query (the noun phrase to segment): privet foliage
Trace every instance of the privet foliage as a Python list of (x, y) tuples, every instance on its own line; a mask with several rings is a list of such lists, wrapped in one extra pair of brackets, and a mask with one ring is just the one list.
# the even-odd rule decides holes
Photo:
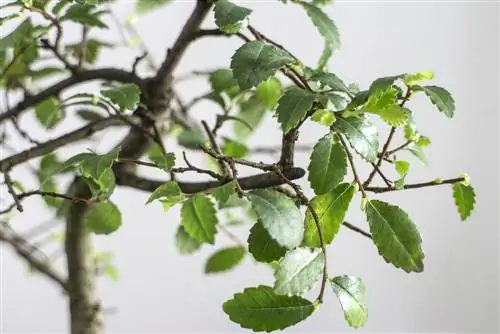
[[(449, 118), (455, 116), (455, 100), (445, 88), (425, 83), (434, 78), (433, 72), (406, 73), (374, 79), (370, 85), (361, 89), (355, 84), (347, 84), (336, 74), (328, 71), (328, 60), (341, 45), (338, 27), (322, 8), (332, 0), (280, 1), (302, 8), (324, 40), (324, 48), (317, 64), (307, 66), (280, 45), (268, 38), (251, 26), (252, 10), (235, 1), (217, 0), (213, 7), (213, 22), (222, 35), (248, 36), (227, 62), (227, 67), (211, 71), (207, 74), (210, 91), (197, 100), (208, 99), (220, 108), (214, 129), (206, 132), (175, 121), (166, 131), (167, 136), (175, 137), (179, 146), (188, 151), (206, 152), (211, 162), (211, 171), (190, 165), (184, 151), (182, 157), (162, 147), (162, 140), (156, 137), (147, 155), (148, 161), (125, 161), (119, 146), (107, 153), (83, 152), (63, 160), (55, 149), (41, 156), (37, 171), (38, 187), (47, 205), (63, 217), (67, 214), (68, 200), (89, 205), (84, 221), (89, 232), (107, 235), (119, 230), (123, 221), (118, 202), (110, 200), (117, 185), (116, 167), (122, 164), (139, 164), (158, 169), (173, 177), (152, 189), (146, 204), (160, 202), (166, 212), (175, 205), (181, 209), (174, 240), (180, 254), (188, 255), (215, 244), (219, 233), (227, 233), (237, 244), (216, 249), (205, 263), (206, 274), (223, 272), (235, 268), (248, 254), (254, 261), (269, 264), (274, 272), (274, 286), (260, 285), (243, 289), (223, 304), (223, 310), (234, 323), (254, 331), (271, 331), (285, 329), (306, 319), (320, 307), (329, 284), (340, 303), (347, 324), (355, 328), (363, 327), (368, 318), (365, 285), (361, 278), (327, 270), (327, 249), (343, 226), (351, 228), (344, 220), (355, 196), (362, 196), (362, 207), (371, 235), (364, 232), (372, 241), (385, 262), (408, 273), (424, 271), (424, 251), (418, 226), (402, 208), (376, 198), (377, 193), (444, 184), (449, 184), (460, 219), (466, 220), (475, 207), (475, 193), (467, 175), (452, 179), (411, 184), (406, 181), (412, 171), (410, 153), (426, 164), (425, 148), (431, 145), (431, 140), (420, 132), (425, 125), (417, 125), (411, 103), (413, 95), (424, 94), (440, 113)], [(77, 78), (79, 70), (71, 65), (76, 62), (85, 68), (97, 62), (101, 51), (118, 46), (94, 36), (76, 44), (67, 44), (55, 55), (64, 61), (59, 65), (44, 65), (41, 53), (57, 47), (44, 40), (51, 29), (67, 23), (77, 24), (93, 31), (108, 30), (106, 1), (89, 0), (71, 1), (17, 0), (0, 6), (12, 10), (12, 14), (2, 17), (0, 22), (17, 21), (16, 27), (0, 39), (0, 85), (7, 91), (23, 90), (27, 82), (36, 82), (69, 71)], [(34, 116), (48, 132), (60, 127), (72, 110), (86, 123), (94, 125), (112, 116), (138, 126), (129, 118), (137, 108), (147, 109), (142, 89), (136, 83), (107, 81), (98, 93), (81, 92), (64, 98), (58, 94), (50, 94), (34, 105)], [(284, 175), (293, 168), (282, 161), (270, 164), (247, 160), (252, 151), (244, 141), (257, 130), (262, 121), (271, 115), (285, 138), (282, 151), (295, 140), (299, 128), (309, 120), (318, 123), (322, 130), (311, 152), (307, 170), (311, 196), (307, 196), (295, 182)], [(279, 184), (245, 183), (237, 177), (236, 169), (241, 164), (267, 172), (263, 182), (272, 174), (280, 179)], [(72, 198), (74, 189), (60, 189), (60, 177), (69, 173), (80, 176), (86, 183), (91, 193), (90, 199)], [(192, 190), (173, 175), (193, 170), (215, 179), (206, 186)], [(167, 4), (170, 0), (137, 0), (136, 15), (147, 14)], [(7, 174), (13, 166), (9, 159), (0, 160), (0, 171), (6, 174), (6, 181), (23, 197), (26, 188), (17, 180), (8, 181)], [(247, 243), (242, 243), (229, 230), (232, 225), (249, 223)], [(356, 168), (356, 155), (375, 169), (363, 183)], [(116, 279), (117, 274), (108, 257), (95, 256), (110, 277)], [(374, 124), (378, 120), (384, 122), (392, 131), (388, 139), (382, 138)], [(232, 123), (233, 135), (220, 136), (215, 132), (227, 122)], [(28, 13), (40, 13), (48, 21), (35, 24)], [(393, 133), (401, 131), (405, 141), (399, 145), (393, 145)], [(387, 164), (398, 176), (392, 182), (384, 173)], [(372, 186), (372, 180), (378, 173), (386, 186)], [(319, 286), (320, 291), (317, 299), (311, 299), (307, 293)], [(131, 17), (128, 24), (132, 25), (136, 17)], [(347, 177), (350, 170), (354, 178)]]

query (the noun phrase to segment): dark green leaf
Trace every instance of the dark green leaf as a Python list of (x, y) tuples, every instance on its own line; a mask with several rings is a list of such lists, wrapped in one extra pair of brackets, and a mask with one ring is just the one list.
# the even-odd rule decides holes
[(281, 295), (300, 295), (311, 290), (320, 278), (324, 267), (324, 255), (320, 249), (298, 248), (290, 251), (280, 260), (278, 268), (275, 272), (275, 277), (274, 292)]
[(96, 234), (103, 234), (107, 235), (117, 230), (122, 224), (122, 220), (121, 213), (116, 205), (109, 201), (104, 201), (96, 204), (91, 207), (85, 218), (87, 228), (92, 232)]
[(283, 132), (287, 133), (301, 122), (305, 118), (307, 113), (315, 100), (315, 95), (306, 90), (296, 87), (292, 87), (285, 92), (278, 102), (278, 106), (276, 112), (278, 116), (278, 120), (281, 125)]
[(249, 251), (257, 261), (262, 262), (268, 263), (273, 261), (278, 260), (286, 253), (286, 249), (278, 244), (278, 242), (271, 238), (271, 237), (267, 231), (259, 221), (251, 229), (248, 239)]
[(271, 77), (266, 80), (260, 83), (257, 88), (256, 96), (267, 108), (271, 110), (275, 108), (282, 93), (281, 88), (281, 84), (279, 80), (273, 77)]
[(205, 273), (217, 273), (227, 271), (233, 268), (240, 263), (243, 259), (246, 251), (243, 247), (239, 246), (235, 246), (222, 249), (211, 255), (208, 259), (205, 266)]
[(89, 110), (78, 110), (76, 113), (78, 116), (84, 120), (91, 122), (102, 120), (104, 118), (106, 118), (104, 116), (95, 111)]
[(263, 226), (267, 231), (271, 237), (281, 245), (289, 249), (299, 246), (303, 238), (304, 228), (302, 217), (300, 212), (293, 200), (283, 194), (276, 191), (268, 190), (254, 190), (249, 193), (249, 198), (256, 213)]
[(181, 222), (188, 234), (196, 240), (201, 243), (205, 242), (214, 245), (215, 239), (217, 220), (216, 211), (213, 204), (208, 197), (198, 194), (184, 202), (181, 211)]
[[(316, 196), (312, 199), (311, 204), (318, 216), (320, 226), (322, 230), (325, 244), (330, 244), (338, 232), (346, 214), (350, 203), (354, 195), (355, 191), (353, 184), (342, 183), (330, 192), (323, 195)], [(305, 231), (303, 245), (310, 247), (320, 247), (321, 245), (315, 220), (309, 208), (306, 212), (305, 223)]]
[(387, 91), (392, 87), (396, 80), (397, 80), (403, 76), (401, 75), (394, 75), (396, 76), (391, 76), (379, 78), (373, 81), (369, 89), (369, 93), (372, 94), (376, 93), (378, 91)]
[(136, 12), (139, 14), (145, 14), (147, 13), (158, 9), (170, 2), (172, 1), (170, 0), (137, 0), (136, 5)]
[(320, 83), (322, 87), (326, 87), (332, 89), (330, 90), (346, 93), (350, 95), (351, 93), (349, 89), (341, 79), (336, 75), (332, 73), (317, 72), (309, 79), (312, 81), (318, 82)]
[(114, 88), (105, 90), (101, 90), (101, 94), (105, 97), (109, 98), (111, 102), (119, 106), (120, 111), (131, 110), (135, 109), (140, 100), (140, 90), (138, 86), (134, 84), (124, 84)]
[(268, 332), (287, 328), (296, 324), (308, 318), (315, 310), (314, 304), (303, 298), (296, 296), (289, 297), (275, 294), (271, 287), (260, 285), (262, 286), (247, 288), (241, 293), (234, 294), (233, 299), (226, 301), (223, 305), (223, 310), (233, 322), (237, 323), (243, 328), (251, 329), (254, 331), (264, 331)]
[(424, 268), (423, 260), (424, 254), (421, 248), (421, 237), (415, 225), (407, 214), (400, 208), (378, 200), (371, 200), (367, 202), (366, 213), (373, 239), (379, 253), (388, 263), (392, 263), (395, 267), (400, 268), (407, 272), (422, 272)]
[(419, 88), (421, 88), (430, 99), (433, 104), (442, 112), (449, 118), (453, 118), (455, 109), (455, 102), (451, 94), (445, 89), (441, 87), (435, 86), (423, 86)]
[(475, 204), (475, 192), (472, 186), (468, 185), (465, 185), (461, 183), (457, 183), (453, 185), (453, 197), (462, 221), (466, 220), (470, 215), (474, 208)]
[(330, 132), (318, 141), (314, 148), (310, 158), (310, 162), (308, 168), (309, 174), (308, 179), (312, 187), (317, 195), (325, 194), (335, 188), (343, 179), (347, 171), (347, 158), (345, 150), (339, 142), (335, 134)]
[(201, 245), (201, 243), (200, 243), (193, 238), (187, 233), (182, 225), (179, 225), (175, 237), (175, 242), (176, 246), (180, 253), (180, 254), (184, 255), (191, 254), (200, 249)]
[(246, 43), (236, 51), (236, 53), (232, 56), (231, 67), (234, 76), (238, 82), (241, 89), (245, 90), (256, 86), (261, 82), (274, 75), (276, 71), (288, 64), (293, 62), (294, 58), (284, 51), (275, 46), (259, 41), (252, 41)]
[(352, 117), (346, 118), (338, 118), (334, 126), (344, 134), (351, 145), (359, 155), (369, 162), (374, 162), (376, 161), (379, 148), (379, 139), (377, 129), (365, 115), (361, 118)]
[(35, 109), (35, 113), (37, 118), (41, 125), (42, 125), (47, 129), (52, 129), (64, 119), (65, 114), (64, 110), (61, 106), (59, 100), (53, 97), (51, 97), (36, 105)]
[(366, 303), (366, 295), (364, 283), (359, 277), (343, 275), (345, 276), (337, 276), (329, 280), (331, 284), (332, 288), (338, 299), (344, 312), (345, 319), (349, 325), (354, 328), (359, 328), (365, 325), (368, 318), (368, 311)]
[(248, 21), (248, 16), (253, 12), (250, 9), (236, 5), (231, 2), (227, 0), (217, 0), (214, 10), (215, 14), (215, 22), (221, 31), (228, 33), (236, 33), (246, 26), (246, 24)]
[(167, 181), (156, 189), (153, 192), (148, 199), (146, 203), (147, 205), (156, 199), (173, 198), (183, 198), (184, 195), (183, 195), (181, 190), (176, 181)]

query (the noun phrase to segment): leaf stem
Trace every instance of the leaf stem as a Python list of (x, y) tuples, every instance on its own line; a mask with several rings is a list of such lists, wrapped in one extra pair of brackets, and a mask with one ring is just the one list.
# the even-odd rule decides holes
[(346, 142), (343, 137), (339, 133), (338, 137), (346, 152), (353, 174), (355, 181), (359, 186), (363, 198), (367, 198), (367, 195), (365, 191), (364, 186), (360, 180), (360, 179), (355, 166), (354, 161), (352, 154), (349, 149)]

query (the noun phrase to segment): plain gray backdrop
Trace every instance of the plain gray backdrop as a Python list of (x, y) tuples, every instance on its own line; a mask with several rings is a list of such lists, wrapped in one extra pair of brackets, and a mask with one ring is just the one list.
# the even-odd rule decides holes
[[(417, 97), (408, 106), (414, 111), (421, 131), (432, 139), (433, 145), (426, 150), (430, 165), (426, 167), (409, 155), (411, 166), (408, 183), (460, 176), (464, 171), (469, 173), (477, 194), (477, 206), (469, 220), (461, 222), (453, 202), (451, 187), (446, 186), (374, 196), (399, 205), (409, 213), (421, 231), (425, 255), (425, 271), (420, 274), (407, 274), (385, 263), (370, 241), (343, 228), (329, 248), (329, 267), (332, 275), (348, 274), (362, 276), (367, 288), (369, 320), (361, 332), (499, 332), (499, 216), (498, 212), (499, 48), (499, 4), (495, 1), (339, 1), (325, 9), (340, 28), (342, 46), (329, 63), (329, 68), (347, 82), (357, 82), (364, 89), (377, 77), (432, 69), (436, 75), (433, 84), (444, 86), (452, 92), (456, 101), (456, 117), (450, 121), (423, 97)], [(225, 332), (244, 332), (239, 326), (231, 323), (221, 309), (222, 303), (247, 286), (273, 283), (272, 273), (266, 266), (253, 263), (249, 258), (229, 274), (203, 276), (203, 264), (208, 255), (232, 241), (219, 235), (215, 247), (206, 246), (194, 256), (179, 256), (172, 239), (179, 222), (179, 209), (175, 208), (166, 215), (158, 204), (144, 206), (147, 194), (129, 189), (120, 189), (111, 197), (122, 209), (124, 226), (112, 236), (96, 238), (97, 248), (114, 252), (121, 279), (117, 282), (99, 278), (99, 291), (105, 307), (117, 308), (104, 317), (108, 333)], [(64, 333), (67, 328), (67, 305), (62, 293), (46, 278), (28, 273), (27, 267), (8, 246), (1, 245), (1, 331), (8, 333)], [(267, 35), (285, 46), (307, 64), (315, 65), (322, 49), (322, 39), (301, 8), (272, 1), (237, 1), (253, 9), (252, 24)], [(176, 37), (195, 1), (175, 1), (156, 13), (139, 18), (137, 28), (155, 58), (160, 61)], [(242, 42), (233, 38), (209, 38), (198, 41), (190, 47), (176, 74), (209, 68), (228, 67), (231, 54)], [(289, 332), (350, 332), (333, 292), (328, 290), (324, 304), (318, 312)], [(43, 205), (40, 199), (25, 200), (25, 212), (12, 218), (14, 226), (21, 231), (51, 219), (52, 215)], [(279, 146), (280, 134), (275, 118), (268, 117), (257, 134), (248, 139), (248, 144), (263, 146)], [(103, 152), (121, 138), (125, 131), (115, 131), (92, 142), (82, 143), (57, 152), (63, 158), (88, 147)], [(139, 52), (122, 47), (103, 53), (99, 66), (117, 66), (128, 69)], [(177, 89), (186, 101), (208, 90), (206, 81), (201, 79), (180, 84)], [(300, 143), (312, 143), (326, 132), (323, 128), (308, 123), (301, 132)], [(212, 122), (216, 108), (207, 101), (192, 109), (192, 116)], [(367, 229), (365, 218), (360, 212), (358, 199), (351, 204), (347, 219), (358, 226)], [(43, 138), (43, 129), (29, 117), (23, 117), (20, 122), (34, 137)], [(79, 120), (70, 116), (66, 122), (44, 138), (51, 138), (77, 127)], [(115, 8), (117, 15), (124, 20), (132, 12), (133, 0), (121, 0)], [(120, 42), (120, 35), (113, 31), (94, 31), (92, 35), (104, 40)], [(18, 168), (13, 175), (35, 188), (36, 182), (26, 169)], [(77, 40), (79, 32), (73, 27), (66, 32), (67, 40)], [(57, 257), (61, 247), (51, 244), (43, 249)], [(308, 155), (298, 154), (297, 166), (307, 167)], [(245, 240), (250, 225), (237, 228), (236, 233)], [(198, 153), (190, 153), (191, 160), (200, 164), (204, 161)], [(8, 193), (2, 188), (2, 206), (7, 203)], [(84, 85), (86, 91), (96, 91), (97, 85)], [(206, 19), (206, 27), (213, 27), (213, 16)], [(271, 161), (272, 156), (256, 156), (252, 158)], [(143, 170), (152, 177), (163, 177), (159, 173)], [(176, 150), (173, 141), (168, 143), (168, 150)], [(1, 27), (3, 36), (12, 26)], [(370, 169), (363, 167), (361, 172), (365, 177)], [(28, 147), (19, 141), (19, 150)], [(304, 179), (301, 184), (311, 193)]]

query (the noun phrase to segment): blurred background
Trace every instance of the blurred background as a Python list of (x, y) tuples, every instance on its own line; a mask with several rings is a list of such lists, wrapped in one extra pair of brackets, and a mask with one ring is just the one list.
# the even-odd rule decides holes
[[(383, 194), (376, 197), (401, 206), (413, 218), (423, 237), (426, 270), (420, 274), (407, 274), (385, 263), (370, 241), (343, 228), (329, 248), (329, 267), (332, 275), (357, 275), (363, 277), (367, 290), (369, 321), (360, 332), (499, 332), (499, 135), (499, 2), (492, 1), (338, 1), (324, 9), (335, 21), (340, 30), (342, 46), (329, 62), (329, 69), (349, 83), (357, 82), (363, 90), (376, 78), (405, 72), (434, 71), (434, 84), (447, 88), (456, 100), (456, 117), (450, 120), (436, 110), (424, 97), (416, 96), (408, 106), (415, 112), (419, 128), (434, 143), (425, 150), (430, 163), (427, 167), (413, 157), (407, 183), (454, 177), (468, 171), (477, 195), (476, 209), (466, 222), (461, 222), (452, 198), (451, 185)], [(174, 235), (179, 223), (179, 206), (165, 214), (159, 203), (144, 206), (149, 194), (121, 187), (111, 197), (122, 209), (123, 227), (108, 237), (96, 237), (96, 247), (101, 251), (111, 251), (120, 274), (117, 283), (104, 277), (99, 279), (98, 288), (104, 307), (109, 309), (104, 318), (107, 333), (228, 332), (246, 331), (229, 321), (220, 305), (245, 287), (274, 282), (271, 269), (247, 258), (236, 269), (224, 274), (207, 276), (203, 274), (204, 261), (213, 252), (233, 242), (220, 234), (214, 247), (206, 245), (195, 255), (181, 256), (174, 245)], [(7, 333), (67, 333), (67, 301), (53, 284), (39, 275), (29, 273), (27, 266), (9, 247), (1, 244), (1, 331)], [(252, 25), (287, 48), (306, 64), (315, 66), (324, 42), (300, 6), (284, 5), (274, 0), (253, 0), (236, 2), (253, 10)], [(136, 29), (158, 63), (163, 59), (166, 50), (173, 42), (194, 5), (192, 0), (177, 0), (160, 10), (137, 19)], [(242, 44), (237, 38), (202, 38), (189, 48), (176, 73), (182, 75), (192, 71), (228, 67), (232, 54)], [(342, 332), (351, 331), (344, 321), (342, 312), (334, 295), (328, 291), (324, 305), (308, 320), (289, 330), (293, 332)], [(39, 197), (25, 201), (25, 212), (12, 218), (13, 227), (22, 231), (54, 218)], [(115, 130), (95, 139), (57, 151), (62, 158), (89, 148), (102, 152), (112, 147), (126, 132)], [(246, 144), (262, 147), (279, 146), (281, 139), (277, 121), (270, 115)], [(118, 47), (101, 53), (98, 66), (115, 66), (129, 70), (140, 51)], [(49, 134), (31, 117), (23, 117), (21, 123), (36, 139), (52, 138), (78, 126), (81, 120), (69, 114), (65, 124)], [(188, 101), (208, 91), (209, 84), (205, 77), (178, 83), (177, 89), (183, 100)], [(300, 134), (300, 144), (312, 144), (326, 133), (320, 126), (307, 122)], [(205, 100), (190, 110), (193, 117), (213, 122), (217, 106)], [(345, 219), (360, 227), (369, 229), (357, 198)], [(134, 0), (122, 0), (112, 7), (117, 18), (124, 22), (133, 12)], [(110, 21), (111, 30), (97, 30), (92, 33), (105, 41), (123, 43), (121, 36)], [(37, 180), (24, 168), (16, 168), (13, 177), (35, 185)], [(62, 248), (56, 242), (43, 248), (48, 254), (57, 258)], [(241, 239), (246, 240), (250, 224), (233, 229)], [(307, 168), (309, 155), (298, 153), (296, 165)], [(199, 164), (206, 162), (201, 153), (189, 153), (190, 161)], [(80, 31), (69, 27), (65, 35), (68, 40), (77, 40)], [(98, 90), (96, 84), (86, 84), (72, 92)], [(167, 150), (179, 152), (175, 139), (167, 142)], [(149, 170), (142, 170), (143, 175), (160, 178), (163, 174)], [(264, 155), (251, 157), (255, 160), (272, 161), (276, 156)], [(2, 36), (13, 28), (8, 24), (1, 27)], [(360, 170), (364, 179), (371, 169), (366, 166)], [(204, 27), (214, 28), (211, 14)], [(299, 182), (312, 195), (305, 178)], [(1, 152), (3, 158), (11, 153)]]

